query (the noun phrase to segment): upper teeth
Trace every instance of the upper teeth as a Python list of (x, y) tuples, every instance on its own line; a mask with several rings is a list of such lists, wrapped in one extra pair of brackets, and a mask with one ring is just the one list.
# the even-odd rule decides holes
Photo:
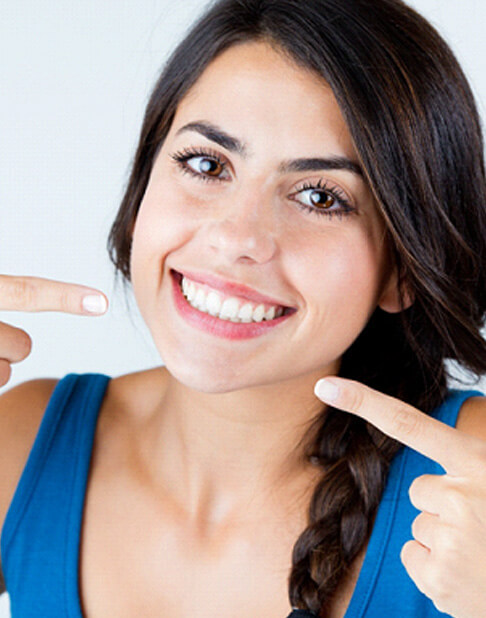
[(184, 295), (192, 306), (203, 312), (207, 313), (218, 318), (235, 322), (260, 322), (264, 320), (271, 320), (282, 315), (284, 308), (276, 305), (255, 304), (247, 300), (232, 296), (226, 296), (219, 292), (190, 280), (183, 276), (181, 285)]

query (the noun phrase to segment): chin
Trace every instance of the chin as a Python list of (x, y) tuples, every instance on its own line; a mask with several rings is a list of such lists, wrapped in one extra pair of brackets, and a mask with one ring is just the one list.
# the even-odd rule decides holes
[(251, 385), (241, 377), (238, 377), (227, 365), (224, 371), (217, 367), (212, 367), (211, 370), (199, 369), (189, 366), (187, 362), (181, 367), (164, 359), (165, 366), (170, 375), (181, 384), (193, 390), (210, 394), (225, 393), (234, 391), (246, 388)]

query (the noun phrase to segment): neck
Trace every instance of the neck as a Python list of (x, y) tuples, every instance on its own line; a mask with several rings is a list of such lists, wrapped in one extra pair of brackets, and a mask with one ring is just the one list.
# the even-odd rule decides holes
[(281, 383), (216, 394), (196, 391), (179, 382), (164, 369), (166, 378), (161, 399), (148, 418), (143, 431), (143, 453), (145, 462), (156, 485), (168, 493), (189, 520), (216, 525), (234, 518), (257, 516), (263, 512), (274, 512), (277, 504), (281, 511), (285, 501), (295, 507), (300, 498), (308, 500), (312, 479), (318, 478), (318, 470), (306, 460), (302, 439), (312, 420), (324, 410), (324, 405), (313, 393), (314, 384), (324, 372)]

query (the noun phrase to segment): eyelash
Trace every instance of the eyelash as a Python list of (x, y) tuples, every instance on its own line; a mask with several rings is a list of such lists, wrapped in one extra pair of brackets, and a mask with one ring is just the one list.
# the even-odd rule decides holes
[[(315, 184), (305, 183), (295, 191), (292, 195), (299, 193), (306, 190), (320, 190), (325, 192), (339, 204), (340, 209), (332, 211), (310, 206), (294, 199), (299, 208), (312, 214), (319, 216), (323, 215), (329, 217), (336, 216), (340, 219), (344, 216), (354, 213), (355, 209), (351, 204), (343, 192), (338, 187), (330, 186), (326, 180), (321, 179)], [(187, 165), (188, 160), (195, 157), (202, 157), (217, 162), (221, 167), (223, 171), (226, 169), (227, 165), (216, 152), (206, 149), (191, 147), (182, 150), (170, 155), (183, 172), (205, 182), (223, 181), (218, 177), (213, 177), (197, 172)]]

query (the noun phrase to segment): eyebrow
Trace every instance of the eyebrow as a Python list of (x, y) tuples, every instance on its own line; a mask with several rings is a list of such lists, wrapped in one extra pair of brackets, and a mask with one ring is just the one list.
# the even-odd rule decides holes
[[(295, 172), (329, 170), (343, 170), (351, 172), (359, 176), (364, 180), (364, 175), (362, 167), (357, 163), (346, 157), (340, 156), (301, 158), (282, 161), (277, 169), (280, 174)], [(184, 132), (191, 131), (195, 131), (229, 151), (234, 152), (247, 159), (249, 153), (247, 145), (237, 138), (228, 134), (219, 127), (207, 121), (194, 121), (183, 126), (176, 132), (176, 136)]]

